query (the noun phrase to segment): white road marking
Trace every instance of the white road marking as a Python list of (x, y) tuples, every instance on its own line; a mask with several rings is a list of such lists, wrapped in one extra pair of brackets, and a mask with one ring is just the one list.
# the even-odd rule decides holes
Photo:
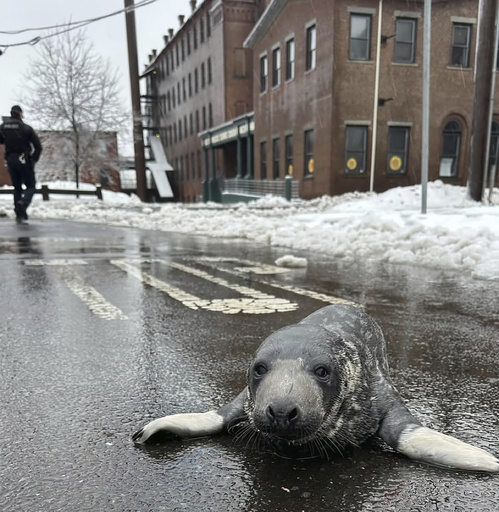
[(32, 259), (34, 260), (24, 260), (24, 265), (29, 266), (66, 266), (81, 265), (85, 265), (89, 264), (85, 261), (80, 259), (62, 259), (42, 260), (38, 260)]
[[(222, 262), (232, 262), (238, 264), (249, 264), (249, 267), (235, 267), (232, 270), (227, 268), (217, 267), (217, 270), (230, 274), (239, 276), (243, 273), (251, 272), (261, 275), (275, 274), (292, 271), (289, 269), (283, 269), (279, 267), (274, 267), (270, 265), (261, 265), (257, 263), (246, 260), (240, 260), (233, 258), (200, 258), (195, 260), (201, 264), (213, 268), (213, 263)], [(346, 304), (359, 307), (359, 304), (342, 298), (336, 297), (291, 285), (286, 285), (272, 281), (267, 281), (254, 279), (253, 282), (284, 290), (299, 295), (306, 296), (310, 298), (331, 304)]]
[[(166, 293), (172, 298), (179, 301), (186, 306), (192, 309), (202, 309), (230, 314), (244, 313), (249, 314), (263, 314), (292, 311), (298, 309), (298, 305), (285, 299), (281, 299), (248, 287), (231, 283), (224, 279), (218, 278), (205, 272), (183, 264), (158, 260), (147, 260), (111, 260), (112, 264), (138, 278), (144, 282)], [(136, 266), (142, 263), (159, 263), (195, 276), (241, 294), (245, 298), (214, 299), (210, 300), (197, 297), (152, 276), (142, 271)]]
[(107, 320), (127, 320), (128, 318), (121, 310), (110, 303), (94, 288), (85, 283), (81, 276), (68, 269), (64, 269), (61, 274), (65, 282), (69, 288), (90, 310), (94, 314), (100, 318)]

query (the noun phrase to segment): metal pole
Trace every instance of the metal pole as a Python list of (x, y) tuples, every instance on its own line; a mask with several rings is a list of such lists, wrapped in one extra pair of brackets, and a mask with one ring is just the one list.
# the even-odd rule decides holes
[(424, 0), (424, 31), (423, 54), (423, 96), (422, 119), (422, 145), (421, 168), (421, 213), (426, 215), (427, 207), (427, 192), (428, 176), (429, 154), (429, 124), (430, 92), (431, 42), (431, 0)]
[[(495, 58), (491, 60), (492, 71), (491, 86), (491, 90), (489, 102), (488, 123), (488, 127), (486, 145), (485, 163), (483, 173), (483, 182), (482, 197), (485, 197), (485, 190), (488, 171), (490, 164), (491, 127), (492, 127), (495, 95), (496, 75), (497, 62)], [(495, 6), (496, 10), (495, 17), (495, 25), (494, 44), (493, 48), (497, 49), (499, 44), (499, 0), (495, 0)], [(496, 176), (497, 163), (497, 149), (496, 147), (495, 165), (491, 173), (489, 184), (488, 202), (490, 203), (492, 199), (494, 185)]]
[(133, 132), (135, 163), (137, 186), (137, 194), (142, 201), (147, 201), (147, 194), (145, 170), (144, 144), (141, 112), (137, 49), (135, 16), (134, 5), (134, 0), (124, 0), (124, 5), (127, 10), (125, 14), (127, 37), (129, 68), (131, 91), (131, 98), (133, 117)]
[(380, 65), (381, 34), (382, 24), (382, 18), (383, 0), (379, 0), (378, 17), (378, 27), (377, 40), (376, 59), (375, 82), (373, 113), (372, 139), (370, 175), (370, 192), (373, 192), (374, 186), (375, 163), (376, 155), (377, 132), (378, 112), (379, 87)]

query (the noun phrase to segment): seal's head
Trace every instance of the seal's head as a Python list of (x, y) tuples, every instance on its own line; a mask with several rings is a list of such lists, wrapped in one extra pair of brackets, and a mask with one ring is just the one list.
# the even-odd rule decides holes
[(245, 407), (251, 428), (263, 436), (267, 444), (271, 444), (278, 451), (282, 451), (283, 446), (295, 447), (319, 443), (322, 438), (327, 437), (331, 417), (335, 416), (341, 403), (342, 385), (343, 377), (331, 347), (340, 343), (340, 336), (317, 326), (298, 324), (278, 331), (266, 339), (255, 355), (248, 372), (248, 395)]

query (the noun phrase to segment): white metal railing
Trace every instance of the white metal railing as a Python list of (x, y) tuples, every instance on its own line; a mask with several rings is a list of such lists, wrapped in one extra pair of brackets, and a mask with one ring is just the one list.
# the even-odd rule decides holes
[[(224, 193), (229, 193), (256, 196), (274, 195), (279, 196), (286, 197), (286, 180), (281, 179), (271, 180), (259, 180), (240, 178), (235, 178), (231, 179), (224, 179), (221, 184)], [(295, 199), (299, 198), (299, 180), (291, 180), (291, 198)]]

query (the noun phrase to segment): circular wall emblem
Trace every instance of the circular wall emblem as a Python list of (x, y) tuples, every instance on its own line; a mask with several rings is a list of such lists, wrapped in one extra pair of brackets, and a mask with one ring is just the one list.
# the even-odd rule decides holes
[(390, 160), (390, 169), (393, 171), (398, 171), (401, 169), (402, 165), (402, 159), (398, 156), (394, 155)]
[(348, 169), (352, 171), (356, 169), (358, 164), (356, 159), (352, 157), (348, 159), (346, 164)]

